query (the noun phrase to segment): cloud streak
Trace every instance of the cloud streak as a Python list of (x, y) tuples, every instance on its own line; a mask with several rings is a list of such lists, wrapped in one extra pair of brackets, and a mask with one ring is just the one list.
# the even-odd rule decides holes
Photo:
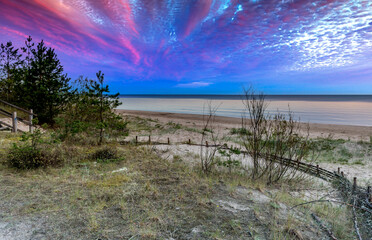
[[(372, 2), (368, 0), (312, 0), (286, 0), (282, 1), (270, 0), (245, 1), (229, 0), (207, 0), (203, 1), (181, 0), (160, 0), (156, 1), (138, 0), (106, 0), (102, 1), (88, 0), (0, 0), (0, 32), (0, 42), (11, 40), (22, 43), (26, 35), (31, 35), (36, 39), (43, 39), (62, 54), (66, 69), (77, 75), (82, 74), (78, 65), (87, 66), (87, 70), (105, 69), (111, 71), (106, 75), (114, 79), (148, 80), (161, 79), (169, 81), (189, 81), (189, 85), (200, 83), (214, 82), (245, 81), (249, 79), (259, 79), (269, 85), (279, 80), (272, 76), (284, 76), (297, 75), (299, 83), (312, 74), (320, 75), (324, 78), (331, 71), (357, 79), (351, 72), (366, 71), (372, 67)], [(337, 79), (328, 80), (337, 83)], [(361, 81), (369, 80), (364, 77)]]
[(193, 82), (189, 83), (177, 84), (176, 87), (183, 88), (195, 88), (206, 87), (212, 84), (213, 83), (207, 82)]

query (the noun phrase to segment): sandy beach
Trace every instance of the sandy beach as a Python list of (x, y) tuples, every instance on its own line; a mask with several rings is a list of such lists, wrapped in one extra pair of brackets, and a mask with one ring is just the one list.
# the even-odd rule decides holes
[[(372, 134), (372, 127), (368, 126), (339, 125), (333, 124), (326, 124), (310, 123), (310, 137), (326, 137), (331, 136), (335, 139), (342, 139), (356, 141), (369, 141)], [(119, 113), (123, 115), (130, 115), (160, 120), (158, 121), (166, 123), (170, 121), (181, 124), (185, 126), (195, 127), (202, 126), (203, 122), (203, 115), (193, 114), (174, 113), (162, 112), (143, 111), (129, 110), (115, 110)], [(230, 117), (216, 116), (216, 122), (220, 127), (225, 128), (235, 128), (239, 127), (241, 123), (241, 119), (237, 118)], [(306, 128), (306, 123), (302, 124), (304, 131)]]
[[(347, 148), (353, 155), (348, 158), (349, 165), (339, 161), (341, 156), (336, 154), (330, 159), (326, 160), (318, 159), (317, 164), (326, 169), (332, 171), (336, 171), (340, 167), (347, 177), (351, 179), (357, 175), (363, 185), (372, 183), (372, 162), (369, 154), (364, 155), (362, 160), (363, 164), (353, 164), (356, 160), (354, 155), (357, 155), (367, 150), (361, 150), (357, 143), (361, 140), (369, 142), (372, 135), (372, 127), (364, 126), (357, 126), (310, 123), (310, 138), (325, 138), (330, 137), (333, 139), (342, 139), (348, 141), (344, 144), (340, 144), (341, 148)], [(124, 116), (155, 120), (157, 124), (165, 125), (168, 123), (181, 124), (184, 128), (195, 129), (203, 129), (203, 115), (160, 112), (125, 110), (117, 110), (118, 113)], [(155, 132), (150, 132), (154, 141), (166, 142), (168, 137), (173, 142), (187, 142), (190, 138), (192, 142), (200, 143), (201, 138), (201, 134), (195, 131), (187, 131), (181, 129), (177, 131), (159, 134)], [(198, 162), (199, 147), (180, 145), (173, 145), (168, 147), (161, 146), (157, 148), (160, 150), (167, 153), (161, 157), (168, 159), (171, 155), (177, 155), (190, 162)], [(231, 136), (230, 132), (231, 128), (239, 128), (242, 120), (238, 118), (216, 116), (216, 128), (218, 128), (219, 136), (222, 137)], [(139, 141), (148, 141), (148, 133), (144, 133), (138, 137)], [(306, 124), (302, 124), (303, 130), (306, 130)], [(131, 134), (130, 139), (135, 138)], [(339, 152), (336, 149), (332, 152)]]

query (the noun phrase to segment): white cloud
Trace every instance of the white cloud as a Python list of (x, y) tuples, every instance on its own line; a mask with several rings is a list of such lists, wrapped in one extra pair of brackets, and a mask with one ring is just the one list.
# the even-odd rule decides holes
[(190, 82), (192, 83), (188, 83), (180, 84), (176, 85), (176, 87), (187, 88), (191, 88), (206, 87), (212, 84), (213, 83), (207, 82)]

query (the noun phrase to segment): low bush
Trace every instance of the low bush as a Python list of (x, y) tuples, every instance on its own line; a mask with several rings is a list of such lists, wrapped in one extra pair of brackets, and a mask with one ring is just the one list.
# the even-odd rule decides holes
[(98, 162), (112, 162), (120, 160), (116, 149), (113, 149), (109, 147), (105, 147), (97, 150), (91, 155), (91, 159), (95, 160)]
[(20, 169), (32, 169), (40, 167), (49, 165), (50, 160), (41, 150), (33, 148), (32, 146), (20, 146), (14, 145), (10, 150), (8, 154), (7, 160), (11, 167), (17, 168)]
[(19, 169), (34, 169), (42, 167), (54, 166), (58, 166), (62, 163), (61, 154), (52, 147), (50, 143), (45, 142), (43, 139), (43, 135), (40, 130), (36, 129), (35, 133), (29, 134), (23, 134), (21, 141), (17, 144), (13, 144), (13, 145), (8, 152), (6, 159), (7, 163), (12, 167)]

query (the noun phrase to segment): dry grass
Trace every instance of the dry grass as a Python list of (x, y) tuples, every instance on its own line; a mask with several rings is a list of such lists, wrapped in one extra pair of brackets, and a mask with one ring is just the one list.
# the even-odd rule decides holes
[[(290, 207), (305, 200), (285, 194), (301, 187), (295, 184), (267, 187), (264, 182), (252, 182), (249, 177), (240, 172), (229, 173), (225, 171), (212, 173), (208, 176), (203, 175), (198, 167), (194, 167), (184, 162), (180, 156), (165, 160), (160, 157), (149, 147), (123, 146), (111, 142), (106, 146), (117, 151), (119, 161), (95, 162), (89, 158), (100, 147), (96, 146), (69, 144), (58, 144), (65, 163), (63, 167), (21, 171), (8, 168), (5, 164), (0, 164), (0, 239), (3, 235), (4, 223), (13, 227), (6, 229), (9, 239), (23, 239), (37, 236), (42, 239), (265, 239), (298, 239), (299, 234), (309, 239), (320, 239), (325, 235), (308, 216), (312, 210), (331, 225), (339, 239), (348, 239), (350, 233), (349, 222), (341, 223), (347, 216), (347, 209), (320, 205), (305, 206), (291, 211)], [(7, 150), (20, 136), (10, 134), (0, 133), (0, 162), (4, 159)], [(147, 120), (136, 126), (132, 122), (130, 127), (139, 129), (150, 121)], [(177, 130), (174, 124), (168, 124), (164, 129), (171, 128)], [(310, 187), (313, 182), (307, 182), (306, 187)], [(157, 124), (155, 120), (148, 125)], [(348, 232), (341, 231), (343, 226)], [(337, 215), (343, 218), (338, 220)]]
[[(60, 230), (53, 233), (56, 238), (60, 237), (57, 232), (69, 232), (74, 236), (87, 238), (99, 236), (115, 228), (124, 236), (130, 237), (136, 234), (140, 228), (144, 236), (158, 236), (169, 222), (178, 221), (171, 218), (175, 214), (166, 214), (177, 207), (182, 209), (185, 202), (194, 201), (193, 196), (198, 192), (207, 192), (204, 183), (194, 181), (193, 177), (180, 166), (172, 166), (164, 162), (144, 149), (128, 149), (121, 149), (123, 155), (131, 160), (110, 164), (100, 164), (91, 162), (55, 169), (26, 171), (19, 172), (2, 166), (0, 178), (1, 187), (1, 208), (6, 220), (19, 217), (29, 217), (37, 215), (49, 215), (56, 220), (54, 227)], [(113, 173), (111, 171), (125, 167), (127, 171)], [(75, 228), (68, 222), (80, 222)], [(185, 184), (178, 184), (181, 180)], [(143, 225), (148, 229), (144, 231)]]

